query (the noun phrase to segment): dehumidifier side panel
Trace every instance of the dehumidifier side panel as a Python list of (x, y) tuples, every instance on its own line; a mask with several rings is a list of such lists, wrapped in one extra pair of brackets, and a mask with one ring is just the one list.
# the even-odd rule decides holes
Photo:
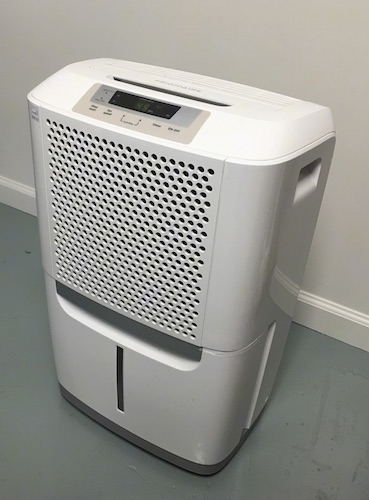
[(287, 314), (278, 314), (278, 321), (273, 321), (269, 326), (267, 330), (266, 339), (264, 345), (264, 349), (259, 361), (259, 369), (258, 374), (254, 388), (254, 392), (245, 424), (245, 428), (250, 429), (257, 419), (265, 406), (271, 394), (276, 376), (279, 368), (290, 327), (291, 319)]
[(281, 190), (284, 172), (284, 164), (272, 166), (249, 166), (241, 163), (231, 163), (227, 161), (225, 165), (221, 192), (208, 295), (203, 337), (205, 345), (211, 348), (225, 351), (239, 349), (249, 344), (275, 319), (268, 311), (268, 307), (264, 307), (262, 324), (257, 324), (257, 315), (275, 264)]
[(290, 316), (292, 317), (310, 249), (329, 171), (335, 142), (335, 138), (331, 136), (309, 151), (286, 163), (283, 190), (283, 203), (282, 218), (278, 240), (277, 259), (270, 286), (270, 295), (278, 306)]
[(36, 191), (37, 213), (41, 247), (42, 261), (43, 267), (47, 272), (52, 273), (51, 240), (47, 194), (47, 184), (44, 166), (43, 144), (42, 135), (42, 110), (38, 103), (29, 101), (29, 112), (31, 136), (32, 150)]

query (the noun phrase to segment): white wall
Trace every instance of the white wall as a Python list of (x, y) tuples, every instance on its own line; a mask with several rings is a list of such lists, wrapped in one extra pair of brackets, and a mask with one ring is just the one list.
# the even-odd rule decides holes
[(88, 58), (113, 57), (166, 66), (219, 77), (240, 82), (327, 105), (332, 108), (336, 119), (338, 141), (332, 169), (306, 271), (296, 317), (299, 322), (369, 350), (369, 233), (367, 220), (369, 212), (368, 124), (369, 108), (368, 88), (369, 74), (369, 5), (359, 1), (347, 3), (334, 0), (285, 1), (262, 0), (254, 3), (250, 0), (204, 1), (142, 0), (66, 0), (62, 2), (14, 0), (3, 4), (0, 19), (0, 110), (0, 200), (29, 212), (35, 211), (30, 146), (25, 96), (27, 92), (49, 75), (69, 63)]

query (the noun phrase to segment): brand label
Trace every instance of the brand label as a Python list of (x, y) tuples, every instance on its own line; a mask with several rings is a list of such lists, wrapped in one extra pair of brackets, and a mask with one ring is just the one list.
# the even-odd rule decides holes
[(197, 92), (201, 92), (201, 89), (194, 87), (190, 87), (179, 83), (173, 82), (169, 82), (164, 80), (156, 79), (156, 82), (169, 86), (179, 88), (185, 90)]
[(39, 107), (36, 106), (31, 104), (30, 107), (30, 115), (33, 120), (39, 121)]

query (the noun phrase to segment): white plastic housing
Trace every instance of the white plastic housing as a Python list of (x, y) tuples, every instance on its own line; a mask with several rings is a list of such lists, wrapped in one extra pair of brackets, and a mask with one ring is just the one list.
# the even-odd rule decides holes
[[(257, 418), (270, 395), (283, 350), (318, 215), (333, 152), (335, 137), (331, 113), (328, 108), (240, 85), (181, 72), (114, 60), (97, 60), (73, 64), (52, 76), (29, 94), (30, 115), (43, 265), (45, 270), (55, 362), (63, 394), (76, 405), (107, 426), (153, 452), (195, 472), (213, 473), (224, 465)], [(133, 104), (129, 109), (111, 104), (127, 93)], [(172, 118), (154, 115), (174, 109)]]

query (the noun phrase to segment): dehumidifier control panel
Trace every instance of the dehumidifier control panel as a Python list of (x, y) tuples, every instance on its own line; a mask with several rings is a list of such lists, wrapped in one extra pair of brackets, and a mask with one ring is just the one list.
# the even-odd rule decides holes
[(136, 93), (119, 89), (106, 85), (95, 84), (77, 103), (73, 108), (73, 111), (98, 120), (149, 135), (171, 140), (181, 143), (190, 143), (210, 115), (210, 112), (199, 109), (158, 100)]

